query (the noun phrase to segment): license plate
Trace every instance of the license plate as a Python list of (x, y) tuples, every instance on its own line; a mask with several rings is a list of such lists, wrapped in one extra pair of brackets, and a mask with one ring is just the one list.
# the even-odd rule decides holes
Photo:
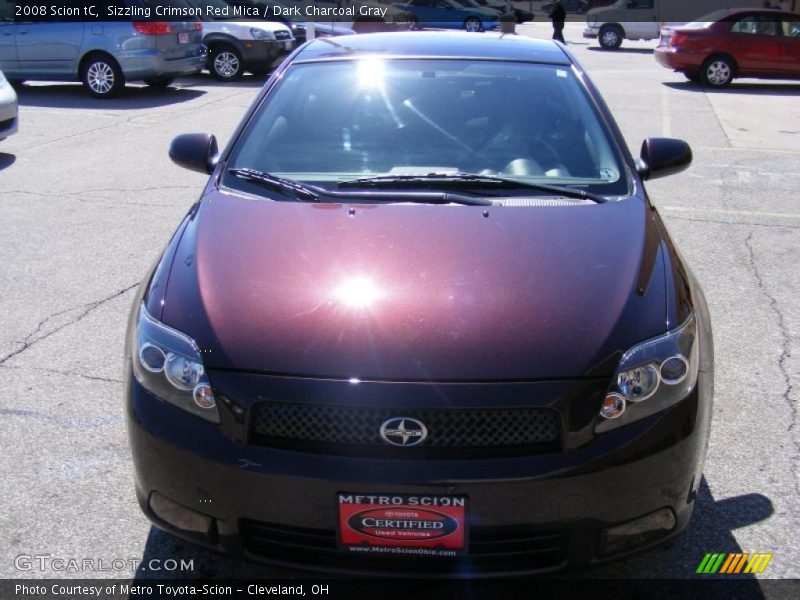
[(453, 496), (355, 493), (341, 492), (337, 494), (339, 522), (339, 549), (344, 552), (364, 555), (423, 558), (452, 557), (465, 554), (467, 546), (466, 514), (468, 500), (466, 496)]
[(180, 32), (182, 33), (178, 33), (178, 41), (180, 44), (184, 44), (189, 43), (189, 34), (185, 32)]

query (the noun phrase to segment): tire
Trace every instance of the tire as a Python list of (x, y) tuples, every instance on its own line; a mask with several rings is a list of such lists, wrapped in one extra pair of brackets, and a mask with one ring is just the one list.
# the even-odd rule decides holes
[(464, 27), (466, 31), (471, 32), (478, 32), (483, 31), (483, 26), (481, 22), (478, 18), (474, 17), (468, 17), (464, 22)]
[(176, 77), (164, 76), (160, 76), (162, 77), (148, 78), (143, 81), (149, 86), (156, 89), (162, 89), (166, 88), (171, 85), (174, 81)]
[(244, 70), (240, 53), (232, 46), (224, 44), (213, 47), (208, 60), (208, 68), (212, 76), (219, 81), (234, 81), (240, 78)]
[(688, 81), (695, 83), (701, 83), (701, 79), (699, 74), (697, 73), (684, 73), (684, 75)]
[(92, 54), (84, 60), (81, 70), (81, 79), (84, 86), (91, 96), (101, 99), (116, 98), (125, 86), (124, 76), (116, 61), (111, 56), (104, 54)]
[(700, 73), (700, 79), (703, 85), (714, 88), (722, 88), (730, 84), (735, 76), (736, 66), (734, 62), (730, 57), (724, 56), (712, 56), (703, 63)]
[(601, 47), (608, 50), (616, 50), (621, 46), (624, 35), (623, 31), (617, 25), (605, 25), (599, 30), (598, 40)]

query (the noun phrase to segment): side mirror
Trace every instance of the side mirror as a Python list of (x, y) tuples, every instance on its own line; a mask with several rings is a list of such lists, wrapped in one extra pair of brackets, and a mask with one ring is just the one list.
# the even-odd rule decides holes
[(172, 161), (179, 166), (210, 175), (216, 165), (219, 153), (217, 141), (214, 135), (206, 133), (181, 134), (174, 138), (170, 146), (169, 155)]
[(679, 173), (689, 167), (693, 158), (691, 148), (685, 141), (671, 138), (647, 138), (642, 145), (639, 163), (638, 171), (642, 179), (650, 180)]

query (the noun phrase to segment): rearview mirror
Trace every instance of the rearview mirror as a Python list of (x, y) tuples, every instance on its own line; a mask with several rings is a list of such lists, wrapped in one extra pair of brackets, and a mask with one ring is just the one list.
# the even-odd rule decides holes
[(216, 165), (218, 158), (218, 148), (217, 141), (214, 135), (206, 133), (181, 134), (174, 138), (170, 146), (169, 155), (172, 161), (179, 166), (210, 175)]
[(686, 169), (691, 164), (693, 157), (690, 146), (683, 140), (671, 138), (647, 138), (642, 145), (638, 171), (642, 179), (650, 180), (676, 174)]

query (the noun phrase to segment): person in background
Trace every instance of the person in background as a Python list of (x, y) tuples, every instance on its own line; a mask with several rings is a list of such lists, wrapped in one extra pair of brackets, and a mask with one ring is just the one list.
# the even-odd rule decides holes
[(566, 44), (565, 40), (563, 36), (563, 31), (565, 26), (566, 12), (562, 5), (561, 0), (557, 0), (553, 7), (553, 8), (549, 15), (552, 21), (553, 27), (553, 34), (552, 38), (562, 43)]

